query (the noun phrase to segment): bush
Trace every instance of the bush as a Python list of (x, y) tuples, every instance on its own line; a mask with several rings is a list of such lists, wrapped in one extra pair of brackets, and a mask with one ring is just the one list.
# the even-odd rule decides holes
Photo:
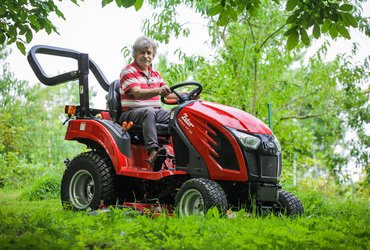
[(61, 177), (57, 175), (51, 174), (46, 174), (36, 181), (30, 188), (31, 189), (26, 189), (24, 193), (22, 193), (21, 197), (25, 199), (30, 201), (43, 200), (55, 199), (59, 197), (60, 195), (60, 189)]

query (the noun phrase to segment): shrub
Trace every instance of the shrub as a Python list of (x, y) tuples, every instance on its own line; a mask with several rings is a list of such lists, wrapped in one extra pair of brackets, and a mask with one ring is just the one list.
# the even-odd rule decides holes
[(46, 200), (58, 198), (60, 195), (60, 189), (61, 177), (57, 175), (53, 174), (46, 174), (36, 181), (30, 188), (31, 189), (26, 189), (24, 193), (20, 196), (23, 198), (30, 201), (41, 200)]

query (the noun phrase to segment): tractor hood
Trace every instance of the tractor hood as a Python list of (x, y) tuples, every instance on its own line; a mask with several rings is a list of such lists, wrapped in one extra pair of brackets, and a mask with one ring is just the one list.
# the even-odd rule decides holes
[(272, 134), (272, 132), (267, 125), (257, 118), (246, 112), (235, 108), (211, 102), (203, 101), (198, 101), (186, 106), (186, 109), (190, 109), (189, 111), (195, 114), (196, 113), (207, 120), (213, 120), (228, 127), (247, 132), (253, 134)]

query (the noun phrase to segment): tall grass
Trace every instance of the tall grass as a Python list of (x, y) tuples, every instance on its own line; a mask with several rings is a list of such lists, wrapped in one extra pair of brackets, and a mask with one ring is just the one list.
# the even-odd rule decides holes
[(34, 179), (36, 180), (29, 186), (31, 187), (25, 187), (20, 197), (21, 199), (25, 199), (31, 201), (56, 199), (60, 197), (60, 190), (61, 176), (56, 174), (50, 174), (50, 173), (44, 175), (38, 179)]
[(20, 199), (22, 192), (0, 190), (1, 205), (0, 216), (0, 249), (370, 249), (370, 201), (363, 199), (343, 198), (335, 195), (329, 196), (320, 194), (316, 191), (301, 191), (297, 194), (302, 200), (305, 206), (306, 212), (302, 217), (290, 218), (282, 216), (277, 217), (272, 215), (261, 217), (241, 211), (235, 213), (234, 218), (221, 217), (215, 210), (211, 210), (205, 217), (192, 217), (180, 218), (163, 215), (159, 217), (139, 216), (125, 210), (117, 209), (111, 209), (107, 212), (92, 216), (85, 212), (75, 212), (63, 211), (58, 199), (35, 201)]

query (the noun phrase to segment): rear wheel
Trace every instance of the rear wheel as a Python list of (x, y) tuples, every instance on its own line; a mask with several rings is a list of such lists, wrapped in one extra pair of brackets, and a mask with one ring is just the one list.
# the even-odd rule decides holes
[(61, 190), (61, 198), (62, 204), (65, 209), (82, 210), (89, 208), (95, 210), (99, 208), (101, 201), (103, 201), (105, 205), (114, 204), (116, 199), (115, 184), (115, 175), (114, 168), (109, 157), (105, 152), (97, 151), (93, 151), (89, 152), (83, 153), (73, 159), (67, 166), (62, 179)]
[(219, 184), (211, 180), (199, 178), (200, 179), (191, 179), (185, 182), (180, 189), (176, 195), (175, 200), (175, 205), (178, 212), (180, 216), (187, 216), (195, 214), (204, 215), (209, 209), (213, 207), (217, 207), (221, 213), (225, 212), (228, 204), (225, 192)]
[(300, 215), (304, 213), (304, 209), (302, 204), (300, 200), (294, 195), (291, 193), (286, 191), (280, 190), (279, 192), (278, 209), (278, 213), (286, 214), (288, 216)]

